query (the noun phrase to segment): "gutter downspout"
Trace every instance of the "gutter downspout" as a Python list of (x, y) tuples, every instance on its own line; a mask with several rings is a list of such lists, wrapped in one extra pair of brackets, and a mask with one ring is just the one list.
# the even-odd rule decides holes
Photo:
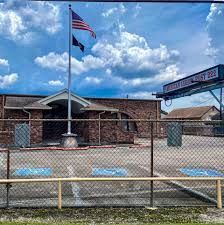
[[(157, 101), (157, 112), (156, 119), (159, 120), (160, 118), (159, 114), (160, 115), (161, 106), (160, 108), (159, 101)], [(156, 136), (159, 137), (160, 135), (160, 129), (159, 129), (161, 124), (158, 122), (156, 122), (157, 126), (156, 127)]]
[[(31, 116), (31, 112), (28, 111), (24, 109), (24, 106), (22, 110), (24, 110), (22, 111), (28, 114), (29, 115), (28, 119), (29, 117), (29, 131), (31, 134), (31, 120), (30, 122)], [(30, 141), (30, 138), (29, 139)], [(29, 144), (30, 146), (30, 143)]]
[(98, 144), (101, 145), (101, 120), (100, 122), (101, 118), (101, 114), (104, 114), (106, 112), (104, 111), (98, 114), (99, 118), (98, 125), (99, 132), (98, 130), (99, 134), (99, 137)]

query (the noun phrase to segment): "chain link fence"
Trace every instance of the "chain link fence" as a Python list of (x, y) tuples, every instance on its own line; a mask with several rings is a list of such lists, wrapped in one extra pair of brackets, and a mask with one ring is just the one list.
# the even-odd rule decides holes
[[(147, 177), (210, 176), (224, 176), (224, 166), (223, 162), (224, 154), (223, 148), (224, 144), (223, 132), (224, 123), (219, 121), (161, 121), (120, 119), (72, 120), (72, 133), (77, 134), (78, 147), (64, 148), (62, 144), (63, 136), (67, 131), (67, 120), (10, 120), (1, 120), (0, 139), (0, 179), (72, 177)], [(206, 206), (216, 206), (216, 192), (215, 183), (210, 181), (169, 181), (164, 182), (126, 181), (114, 182), (69, 182), (63, 183), (63, 205), (72, 207), (87, 206)], [(45, 207), (57, 205), (57, 183), (33, 183), (31, 184), (22, 184), (0, 185), (0, 207)]]

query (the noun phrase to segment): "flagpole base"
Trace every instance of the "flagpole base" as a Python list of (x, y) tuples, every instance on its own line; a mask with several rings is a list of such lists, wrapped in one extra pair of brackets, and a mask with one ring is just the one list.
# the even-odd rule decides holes
[(66, 134), (62, 134), (63, 137), (62, 138), (61, 146), (65, 148), (74, 148), (78, 147), (77, 138), (76, 140), (77, 134), (67, 133)]

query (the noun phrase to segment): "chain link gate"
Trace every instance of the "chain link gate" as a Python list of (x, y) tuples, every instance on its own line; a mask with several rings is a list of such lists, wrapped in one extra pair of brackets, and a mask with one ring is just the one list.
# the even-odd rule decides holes
[(30, 145), (30, 125), (26, 123), (21, 123), (23, 124), (16, 124), (15, 127), (15, 146), (18, 147), (29, 147)]

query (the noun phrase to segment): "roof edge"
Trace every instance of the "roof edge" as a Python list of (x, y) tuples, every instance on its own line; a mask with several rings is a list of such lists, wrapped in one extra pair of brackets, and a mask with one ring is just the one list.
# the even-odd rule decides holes
[(16, 107), (4, 106), (4, 109), (21, 110), (26, 109), (36, 110), (34, 109), (39, 110), (49, 110), (53, 108), (49, 106), (49, 108), (34, 107)]
[(82, 97), (85, 99), (89, 99), (91, 100), (98, 99), (102, 100), (100, 99), (105, 100), (120, 100), (135, 101), (160, 101), (161, 103), (162, 99), (143, 99), (127, 98), (123, 98), (107, 97)]
[[(45, 103), (43, 102), (49, 101), (51, 99), (61, 95), (65, 93), (69, 94), (68, 93), (68, 90), (66, 89), (64, 89), (52, 95), (50, 95), (45, 98), (41, 99), (36, 102), (43, 104)], [(83, 102), (83, 104), (85, 104), (90, 105), (91, 103), (91, 102), (84, 98), (77, 95), (72, 92), (71, 91), (71, 96)]]
[(99, 111), (112, 112), (119, 112), (119, 110), (117, 109), (92, 109), (84, 108), (79, 109), (82, 111)]

